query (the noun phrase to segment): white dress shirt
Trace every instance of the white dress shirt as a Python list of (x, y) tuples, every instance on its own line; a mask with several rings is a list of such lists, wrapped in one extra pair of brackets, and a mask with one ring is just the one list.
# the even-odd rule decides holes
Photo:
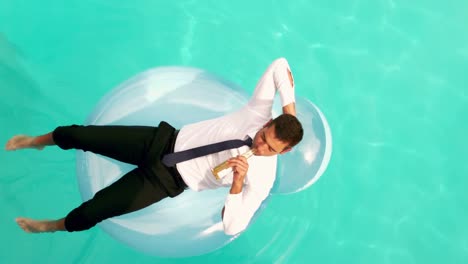
[[(286, 59), (280, 58), (274, 61), (267, 69), (259, 81), (251, 98), (247, 104), (239, 110), (221, 117), (192, 124), (182, 127), (177, 137), (174, 149), (175, 152), (232, 139), (244, 139), (248, 135), (253, 139), (257, 131), (261, 129), (272, 117), (271, 111), (276, 92), (278, 91), (282, 102), (282, 106), (295, 102), (294, 91), (289, 78), (288, 72), (290, 68)], [(238, 194), (228, 194), (225, 203), (225, 210), (223, 220), (225, 234), (232, 235), (237, 234), (246, 228), (252, 217), (263, 201), (269, 194), (274, 182), (276, 174), (277, 155), (268, 157), (260, 156), (253, 156), (248, 159), (249, 168), (245, 178), (242, 192)], [(232, 157), (240, 155), (249, 150), (248, 146), (224, 151), (182, 162), (176, 165), (181, 176), (190, 189), (197, 191), (222, 187), (230, 187), (233, 180), (232, 172), (219, 180), (215, 179), (211, 171), (217, 165)]]

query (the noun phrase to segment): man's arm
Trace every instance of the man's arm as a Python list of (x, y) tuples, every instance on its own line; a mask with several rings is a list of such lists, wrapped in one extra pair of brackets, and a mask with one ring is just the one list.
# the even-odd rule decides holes
[(291, 103), (287, 105), (282, 108), (284, 114), (290, 114), (296, 116), (296, 114), (295, 103)]
[[(252, 96), (248, 104), (255, 109), (259, 114), (271, 116), (271, 108), (277, 92), (280, 97), (284, 113), (289, 113), (295, 115), (295, 108), (294, 104), (295, 100), (294, 89), (294, 79), (287, 61), (285, 58), (278, 58), (271, 63), (259, 80), (256, 86)], [(289, 104), (293, 103), (293, 105)]]
[[(232, 158), (228, 161), (231, 168), (232, 166), (233, 170), (233, 182), (231, 186), (230, 193), (231, 194), (238, 194), (242, 192), (244, 179), (248, 170), (248, 165), (247, 160), (246, 158), (242, 156), (237, 156), (239, 157)], [(225, 207), (223, 207), (221, 216), (223, 220), (224, 216)]]
[[(235, 175), (233, 178), (233, 182), (231, 189), (226, 198), (225, 205), (222, 212), (224, 232), (229, 235), (234, 235), (241, 232), (246, 229), (252, 218), (255, 213), (261, 205), (263, 201), (267, 198), (274, 183), (276, 167), (276, 157), (266, 157), (258, 160), (250, 166), (247, 165), (239, 171), (239, 175)], [(249, 184), (244, 185), (247, 169), (249, 174)], [(240, 159), (232, 162), (234, 164), (240, 164), (244, 162)], [(232, 171), (237, 171), (234, 167)]]
[(238, 194), (242, 192), (244, 180), (249, 166), (247, 162), (247, 159), (243, 156), (239, 156), (231, 159), (228, 161), (229, 165), (229, 166), (233, 168), (233, 182), (231, 186), (230, 193), (231, 194)]
[[(241, 166), (244, 168), (237, 170), (234, 166), (233, 168), (234, 174), (236, 170), (240, 173), (235, 175), (234, 175), (231, 189), (225, 201), (225, 206), (222, 211), (223, 224), (225, 233), (229, 235), (234, 235), (241, 232), (246, 229), (256, 211), (269, 194), (269, 192), (274, 182), (275, 166), (268, 160), (263, 160), (262, 163), (256, 165), (249, 168), (246, 160), (234, 158), (231, 164), (237, 164), (237, 166)], [(248, 169), (251, 178), (248, 185), (244, 185), (243, 182)]]
[[(276, 92), (280, 93), (283, 109), (283, 113), (291, 114), (296, 116), (294, 89), (294, 80), (288, 63), (285, 58), (278, 58), (268, 68), (260, 79), (249, 103), (254, 106), (258, 105), (262, 110), (258, 111), (268, 111), (268, 115), (271, 115), (271, 108)], [(235, 204), (235, 208), (240, 208), (239, 204), (248, 205), (245, 211), (229, 212), (229, 222), (236, 221), (232, 219), (237, 217), (240, 219), (237, 223), (231, 224), (224, 223), (226, 229), (226, 226), (246, 226), (255, 212), (269, 193), (259, 193), (252, 190), (244, 190), (244, 179), (248, 169), (248, 164), (243, 157), (233, 158), (231, 164), (234, 170), (233, 182), (225, 204)], [(224, 206), (221, 213), (224, 222), (226, 209)], [(239, 167), (239, 171), (236, 172), (236, 167)], [(226, 233), (232, 232), (225, 229)], [(264, 102), (269, 102), (266, 106)], [(243, 213), (247, 215), (237, 215)]]
[(255, 213), (269, 194), (269, 192), (262, 189), (256, 189), (251, 184), (244, 186), (241, 192), (236, 194), (228, 194), (222, 214), (223, 214), (223, 222), (224, 232), (228, 235), (235, 235), (245, 230), (251, 221), (251, 220)]
[[(284, 114), (290, 114), (296, 116), (296, 114), (295, 103), (293, 102), (294, 103), (290, 103), (284, 106), (283, 107), (282, 109)], [(290, 69), (286, 69), (286, 70), (288, 74), (289, 82), (290, 80), (291, 89), (294, 89), (294, 80), (291, 72)]]

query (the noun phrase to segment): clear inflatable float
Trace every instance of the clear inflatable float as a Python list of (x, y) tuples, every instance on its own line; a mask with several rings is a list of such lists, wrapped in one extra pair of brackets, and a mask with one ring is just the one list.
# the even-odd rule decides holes
[[(185, 124), (217, 117), (236, 110), (248, 102), (249, 96), (241, 87), (201, 69), (182, 67), (159, 67), (140, 73), (112, 90), (97, 105), (85, 123), (91, 125), (140, 125), (157, 126), (162, 119), (179, 128)], [(187, 190), (175, 198), (168, 198), (136, 212), (106, 220), (97, 225), (116, 239), (142, 252), (162, 257), (185, 257), (205, 254), (220, 248), (234, 240), (240, 235), (229, 236), (224, 233), (220, 214), (228, 189), (219, 189), (200, 192)], [(304, 127), (304, 137), (302, 142), (289, 153), (279, 157), (276, 181), (270, 195), (298, 192), (310, 186), (321, 177), (329, 162), (332, 148), (330, 128), (319, 108), (309, 101), (299, 97), (296, 101), (297, 114)], [(95, 193), (119, 178), (134, 166), (91, 153), (78, 151), (76, 160), (77, 164), (77, 174), (81, 196), (84, 201), (92, 198)], [(252, 221), (261, 214), (269, 199), (266, 199)], [(273, 116), (279, 114), (281, 110), (279, 103), (274, 105)]]

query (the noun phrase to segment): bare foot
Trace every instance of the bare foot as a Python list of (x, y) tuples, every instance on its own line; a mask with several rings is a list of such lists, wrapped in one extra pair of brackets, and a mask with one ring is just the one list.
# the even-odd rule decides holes
[(52, 232), (57, 231), (56, 225), (54, 223), (57, 221), (52, 221), (44, 220), (40, 221), (27, 218), (23, 218), (19, 217), (20, 218), (16, 218), (16, 221), (19, 226), (26, 232), (31, 233), (35, 233)]
[(6, 143), (5, 149), (8, 150), (14, 150), (28, 148), (34, 148), (39, 150), (43, 150), (44, 146), (34, 144), (34, 141), (35, 137), (24, 135), (17, 135), (13, 137)]

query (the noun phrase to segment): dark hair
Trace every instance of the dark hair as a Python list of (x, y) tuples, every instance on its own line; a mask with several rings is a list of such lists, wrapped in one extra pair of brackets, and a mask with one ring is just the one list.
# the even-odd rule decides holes
[(281, 141), (289, 143), (289, 147), (293, 147), (301, 141), (303, 137), (303, 129), (301, 124), (297, 118), (293, 115), (289, 114), (282, 114), (275, 118), (268, 126), (275, 125), (275, 130), (276, 138)]

